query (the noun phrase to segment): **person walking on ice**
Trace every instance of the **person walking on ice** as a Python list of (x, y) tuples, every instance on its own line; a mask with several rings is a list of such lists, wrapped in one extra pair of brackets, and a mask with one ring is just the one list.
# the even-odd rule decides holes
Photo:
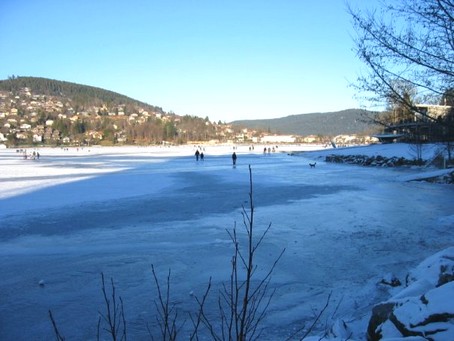
[(233, 166), (237, 165), (236, 164), (237, 156), (235, 152), (233, 152), (232, 157)]

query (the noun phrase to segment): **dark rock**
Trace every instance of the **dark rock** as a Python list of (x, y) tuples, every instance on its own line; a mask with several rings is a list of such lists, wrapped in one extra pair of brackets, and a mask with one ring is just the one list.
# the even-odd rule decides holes
[(401, 281), (397, 278), (393, 276), (394, 277), (389, 278), (385, 278), (380, 281), (381, 284), (387, 285), (392, 287), (396, 287), (401, 286)]
[(385, 303), (379, 304), (374, 307), (372, 311), (372, 315), (369, 322), (367, 333), (367, 339), (370, 341), (377, 341), (381, 340), (382, 336), (380, 327), (383, 323), (389, 319), (395, 307), (395, 303)]

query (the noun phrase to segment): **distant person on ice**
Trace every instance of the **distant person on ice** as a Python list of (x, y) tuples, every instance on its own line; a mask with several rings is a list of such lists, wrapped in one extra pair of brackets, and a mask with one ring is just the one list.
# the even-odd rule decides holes
[(232, 156), (232, 160), (234, 167), (236, 164), (237, 156), (235, 152), (233, 152)]
[(196, 150), (195, 154), (196, 160), (197, 162), (199, 160), (199, 156), (200, 154), (199, 150)]

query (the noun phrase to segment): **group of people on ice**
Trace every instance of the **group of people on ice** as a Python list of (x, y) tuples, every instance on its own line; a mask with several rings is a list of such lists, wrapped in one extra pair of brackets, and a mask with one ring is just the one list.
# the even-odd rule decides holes
[(204, 159), (204, 155), (203, 151), (199, 152), (198, 148), (195, 153), (196, 161), (199, 161), (199, 157), (202, 162)]
[[(195, 153), (196, 161), (199, 161), (199, 158), (202, 162), (204, 159), (204, 154), (202, 149), (200, 152), (198, 148)], [(232, 162), (235, 167), (236, 164), (237, 156), (235, 152), (233, 152), (232, 157)]]
[[(195, 152), (195, 156), (196, 160), (197, 161), (201, 160), (202, 162), (204, 159), (204, 148), (201, 146), (193, 146), (197, 148)], [(275, 153), (277, 150), (278, 146), (273, 146), (271, 147), (264, 147), (263, 152), (265, 154)], [(237, 159), (237, 155), (235, 151), (238, 148), (234, 145), (233, 150), (234, 150), (231, 156), (233, 166), (237, 165), (236, 164)], [(249, 151), (253, 151), (254, 150), (254, 146), (249, 146)]]
[(29, 154), (26, 149), (20, 149), (15, 151), (18, 153), (22, 153), (23, 157), (24, 160), (28, 159), (33, 160), (41, 158), (39, 152), (35, 151)]

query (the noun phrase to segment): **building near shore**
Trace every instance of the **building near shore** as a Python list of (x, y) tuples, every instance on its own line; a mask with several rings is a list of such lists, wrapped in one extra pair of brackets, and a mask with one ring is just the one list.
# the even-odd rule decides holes
[(263, 136), (261, 139), (261, 143), (295, 143), (296, 141), (296, 136), (292, 135), (266, 135), (268, 136)]

